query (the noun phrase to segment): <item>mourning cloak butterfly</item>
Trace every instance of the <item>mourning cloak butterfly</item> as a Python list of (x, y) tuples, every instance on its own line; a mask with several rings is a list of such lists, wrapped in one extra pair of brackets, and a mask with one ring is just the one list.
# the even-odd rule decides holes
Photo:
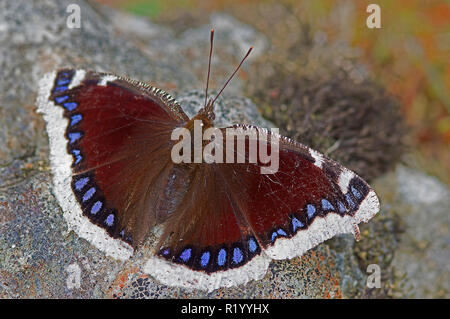
[[(70, 228), (108, 255), (123, 260), (129, 258), (155, 225), (162, 224), (164, 229), (154, 255), (146, 263), (144, 270), (164, 284), (208, 290), (241, 284), (264, 277), (271, 259), (294, 258), (337, 234), (350, 233), (358, 234), (357, 223), (366, 222), (379, 211), (379, 203), (375, 192), (356, 174), (314, 150), (287, 138), (254, 126), (234, 125), (243, 132), (251, 130), (279, 139), (279, 168), (274, 174), (262, 174), (260, 168), (265, 165), (259, 160), (255, 163), (173, 163), (170, 152), (175, 143), (170, 137), (175, 128), (191, 128), (194, 120), (202, 121), (203, 129), (211, 127), (214, 119), (213, 100), (205, 101), (205, 106), (192, 120), (185, 114), (177, 101), (164, 91), (144, 83), (110, 74), (82, 70), (62, 69), (48, 74), (41, 80), (37, 102), (39, 111), (46, 121), (50, 145), (50, 155), (55, 194)], [(266, 145), (269, 149), (273, 146), (266, 139)], [(248, 139), (245, 145), (247, 151), (250, 144)]]

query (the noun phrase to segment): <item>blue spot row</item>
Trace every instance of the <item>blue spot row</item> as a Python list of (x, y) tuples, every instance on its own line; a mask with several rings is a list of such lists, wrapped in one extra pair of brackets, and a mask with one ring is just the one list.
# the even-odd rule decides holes
[(248, 248), (251, 253), (255, 253), (257, 250), (258, 246), (255, 240), (253, 239), (255, 238), (250, 238), (248, 241)]
[(282, 229), (281, 228), (273, 232), (272, 231), (271, 239), (273, 243), (275, 239), (280, 236), (285, 237), (287, 237), (288, 236), (286, 232)]
[(58, 93), (66, 91), (68, 88), (68, 84), (71, 82), (72, 74), (71, 72), (60, 72), (57, 77), (55, 87), (53, 91), (53, 93)]
[[(347, 206), (342, 201), (338, 200), (336, 202), (337, 210), (342, 216), (348, 211), (347, 207), (350, 207), (351, 211), (355, 209), (357, 205), (355, 202), (354, 198), (358, 199), (358, 204), (364, 196), (364, 189), (362, 185), (363, 191), (361, 191), (353, 185), (349, 188), (351, 191), (344, 195)], [(288, 229), (290, 233), (294, 234), (300, 229), (306, 226), (305, 222), (302, 222), (294, 212), (290, 217), (290, 225)], [(320, 203), (319, 210), (326, 212), (336, 211), (335, 206), (327, 199), (323, 198)], [(269, 234), (270, 241), (273, 243), (280, 237), (290, 237), (283, 229), (279, 228), (278, 230), (271, 231)], [(308, 221), (311, 220), (317, 213), (317, 206), (311, 204), (307, 204), (305, 208)]]

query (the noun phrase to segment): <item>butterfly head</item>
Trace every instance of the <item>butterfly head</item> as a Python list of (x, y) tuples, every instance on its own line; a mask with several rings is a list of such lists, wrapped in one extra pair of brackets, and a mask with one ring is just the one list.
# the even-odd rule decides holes
[(201, 109), (197, 115), (198, 116), (207, 121), (210, 122), (211, 126), (215, 118), (214, 107), (214, 100), (210, 99), (209, 99), (205, 106)]

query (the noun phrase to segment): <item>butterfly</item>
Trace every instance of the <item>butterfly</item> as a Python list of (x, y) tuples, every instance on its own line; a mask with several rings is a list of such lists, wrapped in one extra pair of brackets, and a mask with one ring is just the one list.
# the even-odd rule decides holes
[[(112, 74), (66, 68), (46, 74), (40, 82), (37, 101), (38, 109), (45, 119), (49, 140), (54, 192), (70, 228), (108, 255), (121, 260), (129, 259), (155, 226), (162, 226), (162, 232), (152, 257), (145, 263), (144, 271), (166, 285), (208, 290), (242, 284), (264, 277), (271, 259), (284, 259), (299, 256), (320, 243), (338, 234), (351, 233), (358, 237), (358, 223), (369, 221), (379, 210), (379, 201), (373, 189), (361, 178), (353, 172), (318, 152), (293, 140), (256, 126), (238, 124), (231, 127), (242, 132), (252, 131), (265, 134), (271, 138), (257, 141), (274, 152), (272, 140), (278, 140), (277, 158), (278, 166), (276, 172), (265, 174), (260, 170), (265, 165), (262, 161), (250, 162), (247, 155), (243, 161), (200, 163), (174, 162), (172, 158), (174, 145), (178, 142), (171, 137), (175, 129), (184, 128), (191, 132), (195, 121), (199, 122), (203, 130), (214, 127), (214, 99), (207, 100), (213, 38), (212, 30), (210, 57), (204, 107), (193, 118), (189, 118), (175, 99), (162, 90), (141, 82)], [(215, 128), (227, 139), (226, 128)], [(245, 150), (249, 150), (250, 136), (245, 143)], [(232, 148), (233, 157), (239, 155), (237, 148)], [(217, 96), (240, 67), (245, 57)]]

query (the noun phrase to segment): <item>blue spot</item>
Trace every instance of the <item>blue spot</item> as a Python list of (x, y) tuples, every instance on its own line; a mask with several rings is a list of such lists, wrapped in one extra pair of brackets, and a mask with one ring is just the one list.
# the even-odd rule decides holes
[(334, 208), (331, 203), (327, 200), (325, 199), (323, 199), (321, 200), (322, 208), (325, 211), (331, 210), (334, 210)]
[(53, 92), (55, 93), (62, 92), (66, 91), (68, 87), (66, 86), (59, 86), (55, 88)]
[(108, 215), (105, 221), (106, 225), (110, 227), (114, 224), (114, 214), (110, 213), (112, 214)]
[[(161, 254), (165, 256), (169, 255), (170, 251), (170, 249), (168, 248), (166, 248), (162, 250), (161, 253)], [(123, 232), (122, 230), (122, 232), (121, 235)]]
[(314, 215), (316, 213), (316, 209), (314, 205), (308, 204), (306, 208), (307, 210), (307, 214), (309, 219), (311, 219)]
[(77, 115), (73, 115), (71, 118), (71, 122), (70, 125), (72, 126), (78, 123), (82, 120), (82, 115), (80, 114), (75, 114)]
[(345, 197), (347, 202), (352, 209), (356, 208), (355, 207), (355, 204), (352, 199), (349, 193), (345, 194)]
[(235, 264), (239, 264), (243, 259), (244, 257), (241, 249), (237, 247), (235, 247), (233, 251), (233, 261)]
[(223, 266), (225, 264), (226, 260), (226, 251), (223, 247), (219, 252), (217, 260), (217, 262), (219, 266)]
[(78, 105), (76, 102), (67, 102), (63, 104), (64, 108), (65, 108), (69, 111), (72, 111), (76, 109)]
[(72, 149), (72, 154), (75, 156), (76, 160), (75, 159), (75, 164), (77, 164), (82, 160), (82, 156), (80, 154), (80, 150), (76, 149), (74, 149), (73, 151)]
[(292, 219), (292, 224), (293, 232), (294, 232), (299, 228), (305, 227), (303, 226), (305, 225), (296, 218), (294, 216)]
[(351, 190), (353, 194), (357, 199), (361, 199), (362, 198), (362, 194), (353, 186), (351, 186)]
[(277, 231), (278, 235), (283, 236), (287, 236), (286, 232), (282, 229), (278, 229)]
[(276, 232), (273, 232), (271, 236), (271, 241), (274, 242), (274, 241), (278, 235)]
[(80, 191), (88, 182), (89, 181), (89, 177), (85, 177), (80, 179), (75, 182), (75, 186), (76, 190)]
[(83, 203), (84, 202), (90, 199), (96, 191), (97, 190), (93, 187), (89, 189), (84, 195), (82, 201), (83, 199)]
[(346, 209), (344, 205), (341, 201), (339, 201), (337, 202), (338, 206), (339, 212), (342, 213), (342, 214), (346, 212)]
[(125, 233), (124, 230), (124, 229), (118, 234), (123, 238)]
[(202, 267), (206, 267), (208, 265), (210, 257), (210, 253), (211, 252), (207, 251), (203, 253), (201, 257), (200, 264)]
[(65, 102), (69, 97), (68, 95), (64, 96), (55, 97), (55, 101), (60, 104), (61, 103)]
[(250, 238), (248, 242), (248, 245), (249, 251), (253, 253), (254, 252), (257, 250), (257, 245), (254, 239), (252, 238)]
[(191, 255), (191, 248), (188, 248), (184, 250), (183, 251), (180, 255), (180, 259), (184, 262), (186, 262), (190, 259)]
[(58, 79), (56, 84), (59, 85), (63, 85), (67, 84), (72, 80), (69, 78), (60, 78), (62, 79)]
[(104, 204), (100, 201), (96, 201), (98, 202), (95, 202), (91, 209), (91, 214), (95, 215), (96, 214), (99, 212), (103, 205)]
[(70, 142), (71, 144), (75, 142), (76, 141), (82, 137), (81, 133), (77, 132), (72, 132), (74, 133), (69, 133), (68, 136), (70, 140)]

